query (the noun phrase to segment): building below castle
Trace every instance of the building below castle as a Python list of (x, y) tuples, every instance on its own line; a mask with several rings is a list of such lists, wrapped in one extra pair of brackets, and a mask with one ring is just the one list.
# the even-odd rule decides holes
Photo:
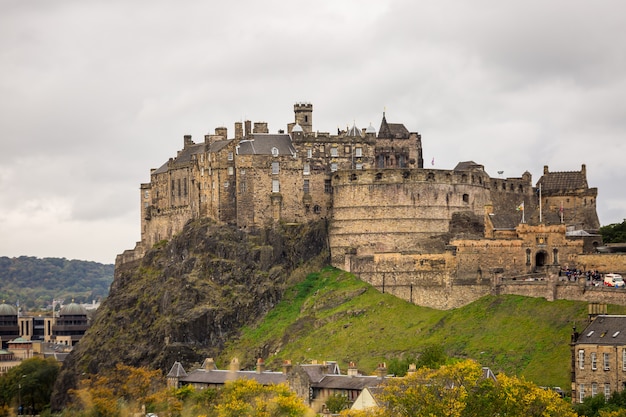
[[(551, 281), (544, 288), (522, 291), (552, 299), (560, 297), (558, 272), (568, 269), (596, 269), (602, 272), (625, 272), (626, 264), (620, 256), (597, 258), (595, 248), (602, 246), (596, 209), (597, 189), (589, 187), (584, 163), (579, 171), (551, 172), (546, 165), (540, 179), (534, 185), (529, 171), (512, 178), (491, 178), (480, 163), (465, 160), (449, 170), (424, 167), (421, 134), (409, 131), (403, 124), (389, 123), (384, 112), (378, 131), (372, 126), (362, 129), (355, 125), (333, 134), (315, 131), (313, 123), (313, 105), (298, 102), (294, 107), (294, 121), (275, 133), (270, 133), (266, 122), (236, 122), (231, 136), (226, 127), (218, 127), (200, 143), (195, 143), (190, 136), (183, 136), (183, 149), (157, 169), (151, 170), (150, 181), (140, 186), (141, 222), (141, 240), (134, 249), (118, 256), (117, 263), (140, 259), (150, 247), (177, 234), (190, 219), (207, 218), (251, 231), (278, 223), (302, 223), (323, 219), (327, 221), (332, 265), (354, 273), (382, 291), (392, 293), (417, 304), (446, 309), (466, 304), (486, 294), (510, 291), (510, 281)], [(566, 290), (568, 298), (578, 290)]]

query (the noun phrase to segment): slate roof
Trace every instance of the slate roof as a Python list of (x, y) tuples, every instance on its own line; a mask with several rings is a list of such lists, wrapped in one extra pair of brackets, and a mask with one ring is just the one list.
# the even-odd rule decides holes
[(609, 345), (621, 346), (626, 345), (626, 316), (620, 315), (602, 315), (595, 318), (578, 337), (576, 344)]
[(326, 375), (318, 382), (311, 385), (318, 388), (335, 389), (346, 389), (361, 390), (368, 387), (378, 386), (383, 380), (382, 378), (375, 376), (359, 376), (337, 375)]
[(383, 118), (379, 129), (378, 138), (387, 139), (409, 139), (409, 132), (403, 124), (387, 123), (385, 115), (383, 112)]
[(182, 365), (180, 362), (176, 361), (173, 365), (168, 374), (167, 373), (167, 377), (174, 377), (179, 378), (187, 376), (187, 374)]
[(250, 139), (241, 140), (238, 145), (238, 154), (243, 155), (272, 155), (272, 149), (274, 148), (278, 149), (279, 155), (295, 155), (296, 151), (292, 143), (291, 138), (288, 134), (257, 134), (252, 134)]
[(198, 369), (191, 372), (184, 377), (180, 378), (180, 382), (184, 383), (211, 384), (219, 385), (224, 384), (228, 381), (239, 379), (253, 379), (263, 385), (278, 384), (283, 383), (287, 381), (287, 375), (281, 372), (263, 371), (265, 372), (247, 371), (213, 370)]
[(537, 188), (541, 183), (542, 193), (548, 193), (569, 190), (583, 189), (588, 188), (585, 171), (572, 171), (570, 172), (544, 172), (544, 173), (537, 183)]
[(463, 162), (459, 162), (454, 169), (454, 171), (466, 171), (478, 169), (484, 171), (484, 166), (473, 161), (465, 161)]

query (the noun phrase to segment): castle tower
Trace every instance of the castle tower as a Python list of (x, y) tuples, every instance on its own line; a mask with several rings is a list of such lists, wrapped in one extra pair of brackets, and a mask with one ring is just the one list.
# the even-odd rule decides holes
[(299, 125), (305, 133), (312, 133), (312, 119), (313, 107), (311, 103), (296, 103), (294, 106), (295, 119), (295, 123)]

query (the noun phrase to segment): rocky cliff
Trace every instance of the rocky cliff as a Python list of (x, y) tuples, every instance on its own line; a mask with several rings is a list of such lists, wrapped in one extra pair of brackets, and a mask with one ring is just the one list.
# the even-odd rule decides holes
[(181, 233), (170, 241), (157, 243), (140, 261), (117, 265), (109, 296), (98, 310), (93, 325), (65, 362), (53, 395), (53, 408), (60, 408), (68, 399), (67, 391), (76, 385), (81, 374), (95, 373), (113, 367), (116, 363), (162, 369), (165, 373), (176, 359), (187, 363), (200, 362), (207, 357), (216, 357), (227, 341), (236, 336), (241, 328), (260, 319), (281, 299), (284, 289), (296, 278), (290, 278), (298, 268), (308, 264), (315, 270), (328, 263), (327, 229), (325, 221), (300, 225), (282, 225), (253, 232), (244, 232), (232, 227), (217, 225), (208, 220), (198, 220), (187, 224)]

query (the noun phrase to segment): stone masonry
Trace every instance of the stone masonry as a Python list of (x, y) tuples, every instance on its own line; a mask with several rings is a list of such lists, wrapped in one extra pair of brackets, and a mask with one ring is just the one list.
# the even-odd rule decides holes
[[(277, 222), (300, 223), (321, 219), (327, 219), (332, 265), (354, 273), (382, 291), (391, 293), (417, 304), (444, 309), (458, 307), (487, 294), (523, 292), (552, 299), (561, 296), (579, 298), (575, 291), (558, 291), (558, 272), (563, 268), (599, 269), (603, 272), (626, 272), (625, 257), (613, 254), (593, 254), (601, 243), (596, 207), (597, 189), (588, 187), (585, 164), (580, 171), (550, 172), (547, 165), (535, 187), (529, 172), (513, 178), (491, 178), (480, 164), (470, 161), (461, 162), (452, 170), (424, 168), (421, 135), (406, 129), (402, 124), (388, 123), (384, 112), (378, 132), (373, 126), (360, 130), (356, 125), (333, 134), (313, 130), (313, 106), (309, 103), (296, 103), (294, 107), (294, 120), (285, 130), (270, 133), (266, 122), (237, 122), (231, 138), (226, 127), (220, 127), (197, 144), (188, 136), (183, 136), (183, 149), (159, 168), (151, 170), (150, 182), (140, 185), (141, 219), (141, 240), (134, 249), (118, 256), (117, 263), (137, 260), (153, 245), (178, 233), (188, 220), (206, 217), (247, 230), (271, 226)], [(511, 289), (512, 282), (523, 283), (531, 279), (551, 284), (533, 286), (533, 291)]]

